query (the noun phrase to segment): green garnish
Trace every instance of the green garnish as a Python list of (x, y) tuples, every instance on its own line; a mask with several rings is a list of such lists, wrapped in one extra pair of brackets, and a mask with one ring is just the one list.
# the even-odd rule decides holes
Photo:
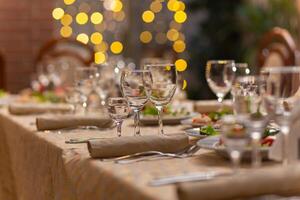
[(200, 128), (200, 134), (209, 136), (218, 135), (219, 133), (220, 132), (216, 131), (214, 127), (210, 125)]
[(4, 97), (6, 94), (6, 92), (4, 90), (0, 89), (0, 97)]
[(221, 119), (224, 115), (232, 114), (232, 113), (231, 111), (227, 109), (223, 109), (222, 111), (217, 111), (209, 113), (208, 115), (211, 119), (213, 121), (217, 121)]

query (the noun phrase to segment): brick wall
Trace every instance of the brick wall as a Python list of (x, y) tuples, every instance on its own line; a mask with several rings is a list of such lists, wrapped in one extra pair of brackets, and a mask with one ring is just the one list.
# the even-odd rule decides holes
[(54, 26), (51, 14), (55, 0), (0, 0), (0, 49), (4, 55), (6, 72), (6, 86), (9, 91), (16, 92), (28, 86), (30, 81), (30, 76), (34, 69), (34, 60), (40, 47), (47, 41), (53, 37)]

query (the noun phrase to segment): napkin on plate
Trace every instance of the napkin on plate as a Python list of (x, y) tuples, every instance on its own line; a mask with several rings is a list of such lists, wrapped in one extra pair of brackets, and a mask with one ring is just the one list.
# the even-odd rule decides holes
[[(203, 100), (195, 102), (194, 107), (195, 112), (203, 113), (207, 113), (216, 111), (221, 108), (221, 104), (218, 101), (214, 100)], [(232, 102), (228, 100), (224, 100), (223, 104), (224, 106), (224, 108), (232, 109)]]
[(11, 114), (18, 115), (27, 115), (34, 114), (53, 113), (64, 113), (69, 112), (71, 111), (71, 107), (67, 105), (63, 104), (13, 104), (9, 105), (8, 109)]
[(152, 135), (148, 136), (138, 136), (122, 137), (106, 139), (92, 140), (88, 142), (88, 149), (92, 158), (105, 158), (121, 156), (147, 151), (158, 151), (172, 153), (177, 152), (183, 149), (189, 145), (189, 140), (187, 136), (183, 135), (162, 136), (156, 135)]
[(53, 130), (65, 128), (69, 128), (81, 126), (96, 126), (100, 128), (108, 128), (112, 126), (113, 122), (109, 117), (105, 117), (105, 116), (102, 117), (90, 115), (72, 115), (68, 114), (66, 115), (57, 115), (45, 116), (37, 117), (36, 120), (37, 130), (41, 131), (46, 130)]
[(300, 195), (300, 166), (294, 165), (289, 166), (285, 167), (280, 166), (264, 168), (246, 171), (243, 173), (235, 175), (223, 177), (218, 177), (212, 180), (208, 181), (184, 183), (178, 185), (177, 189), (179, 200), (215, 200), (236, 199), (252, 197), (264, 195), (271, 195), (269, 194), (284, 196), (293, 196)]

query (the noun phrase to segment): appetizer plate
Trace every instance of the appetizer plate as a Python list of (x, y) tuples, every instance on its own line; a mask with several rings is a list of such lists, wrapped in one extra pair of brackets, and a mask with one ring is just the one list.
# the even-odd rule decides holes
[(200, 129), (202, 128), (198, 127), (200, 128), (193, 128), (185, 130), (186, 134), (186, 135), (200, 139), (202, 139), (206, 137), (207, 137), (207, 135), (201, 134)]
[[(220, 137), (221, 136), (210, 136), (198, 141), (197, 144), (200, 147), (204, 149), (212, 150), (224, 157), (229, 159), (228, 154), (226, 149), (223, 145), (219, 145)], [(245, 160), (251, 160), (251, 148), (249, 147), (245, 147), (245, 149), (242, 155), (242, 159)], [(267, 160), (268, 158), (268, 154), (270, 147), (261, 147), (260, 152), (261, 150), (261, 153), (262, 159)]]
[[(162, 117), (164, 125), (176, 125), (181, 124), (181, 122), (182, 120), (190, 118), (198, 114), (196, 113), (192, 113), (188, 115), (177, 115), (179, 116), (166, 115)], [(156, 116), (150, 115), (146, 115), (148, 116), (141, 115), (140, 122), (144, 125), (158, 125), (158, 117)]]

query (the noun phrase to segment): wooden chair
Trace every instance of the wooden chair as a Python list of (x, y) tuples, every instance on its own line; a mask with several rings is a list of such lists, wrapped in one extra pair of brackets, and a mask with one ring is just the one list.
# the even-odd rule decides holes
[(66, 57), (73, 58), (85, 65), (90, 65), (94, 60), (94, 52), (93, 48), (80, 42), (76, 40), (70, 39), (61, 38), (59, 39), (55, 39), (50, 41), (43, 46), (40, 50), (36, 59), (36, 64), (49, 59), (53, 59), (62, 57)]
[(288, 31), (282, 28), (276, 27), (270, 31), (265, 34), (262, 39), (260, 44), (257, 59), (259, 68), (269, 66), (295, 66), (297, 63), (297, 49), (296, 44), (294, 40)]

